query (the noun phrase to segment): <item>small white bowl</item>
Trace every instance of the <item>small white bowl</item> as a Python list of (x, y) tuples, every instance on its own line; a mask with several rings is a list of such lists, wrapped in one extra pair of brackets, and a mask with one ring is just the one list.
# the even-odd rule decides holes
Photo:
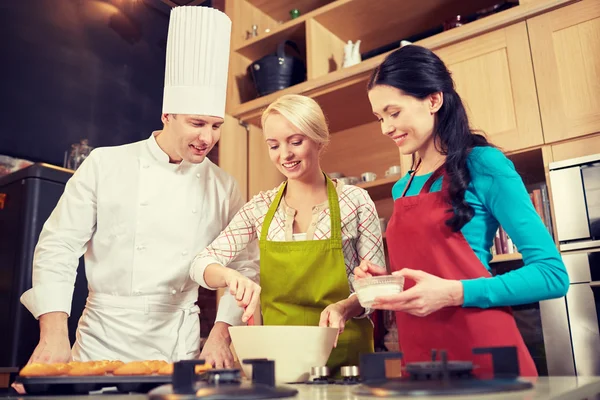
[(374, 302), (376, 297), (391, 295), (402, 292), (404, 283), (404, 277), (391, 275), (384, 276), (377, 276), (359, 279), (355, 279), (354, 283), (354, 287), (361, 305), (366, 308), (370, 308)]

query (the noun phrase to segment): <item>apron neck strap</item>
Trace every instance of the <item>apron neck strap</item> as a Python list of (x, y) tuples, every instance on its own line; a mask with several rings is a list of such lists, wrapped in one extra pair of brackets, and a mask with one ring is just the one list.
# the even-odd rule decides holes
[(337, 193), (336, 188), (331, 179), (325, 175), (327, 183), (327, 189), (329, 205), (331, 225), (331, 237), (332, 241), (338, 242), (338, 240), (341, 245), (341, 214), (339, 206), (339, 202)]
[[(444, 175), (445, 168), (445, 164), (443, 164), (443, 165), (437, 168), (426, 181), (421, 190), (421, 193), (428, 193), (431, 189), (431, 187), (436, 180), (440, 177)], [(447, 179), (443, 179), (443, 183), (442, 183), (445, 187), (445, 181), (446, 183)]]
[[(445, 168), (445, 164), (442, 164), (442, 166), (438, 167), (431, 175), (427, 180), (421, 189), (420, 193), (428, 193), (430, 190), (433, 183), (440, 177), (444, 175)], [(419, 167), (421, 163), (421, 159), (419, 159), (416, 166), (414, 170), (410, 171), (410, 176), (408, 181), (400, 197), (404, 197), (408, 190)], [(446, 187), (447, 183), (446, 184), (447, 179), (443, 179), (443, 186)]]
[[(331, 223), (331, 239), (334, 241), (339, 241), (341, 244), (341, 215), (337, 193), (335, 186), (330, 178), (324, 174), (326, 181)], [(265, 217), (261, 234), (260, 241), (266, 241), (268, 230), (280, 203), (288, 183), (286, 180), (281, 186), (268, 211)]]
[(408, 181), (400, 197), (404, 197), (408, 190), (419, 167), (421, 163), (421, 159), (419, 159), (414, 169), (410, 171), (409, 172), (410, 176)]

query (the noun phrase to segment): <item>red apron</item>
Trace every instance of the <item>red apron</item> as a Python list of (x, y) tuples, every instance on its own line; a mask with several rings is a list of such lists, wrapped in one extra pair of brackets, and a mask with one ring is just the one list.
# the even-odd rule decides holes
[[(441, 192), (430, 192), (431, 184), (443, 174), (441, 166), (427, 181), (418, 195), (405, 197), (414, 175), (410, 179), (402, 195), (394, 202), (394, 209), (386, 231), (390, 259), (392, 271), (397, 271), (405, 267), (420, 270), (442, 278), (456, 280), (471, 279), (492, 276), (473, 251), (461, 232), (454, 232), (444, 223), (450, 216), (447, 210), (451, 207), (446, 200), (449, 177), (444, 175)], [(431, 360), (431, 349), (447, 350), (449, 360), (472, 361), (476, 367), (473, 373), (480, 377), (489, 377), (493, 370), (490, 355), (473, 355), (472, 349), (484, 347), (513, 346), (517, 348), (521, 376), (537, 376), (535, 365), (518, 329), (510, 307), (485, 308), (445, 307), (425, 317), (414, 316), (404, 312), (396, 312), (400, 351), (404, 354), (403, 363)], [(405, 290), (415, 285), (412, 280), (405, 280)]]

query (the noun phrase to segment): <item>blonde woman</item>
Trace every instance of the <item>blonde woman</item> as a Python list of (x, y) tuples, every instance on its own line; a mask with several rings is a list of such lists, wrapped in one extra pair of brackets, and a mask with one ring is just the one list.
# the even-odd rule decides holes
[[(278, 99), (265, 110), (262, 116), (264, 136), (271, 160), (277, 168), (287, 179), (276, 188), (258, 194), (241, 209), (228, 226), (206, 249), (196, 256), (190, 272), (192, 279), (208, 289), (230, 286), (230, 290), (237, 290), (238, 304), (246, 308), (244, 319), (253, 313), (260, 295), (262, 316), (264, 325), (312, 325), (331, 326), (339, 329), (339, 338), (327, 364), (334, 373), (341, 365), (357, 365), (360, 353), (373, 352), (373, 327), (368, 315), (369, 311), (362, 308), (353, 292), (353, 271), (363, 259), (376, 259), (378, 263), (385, 264), (381, 232), (374, 204), (365, 190), (330, 179), (322, 172), (319, 159), (329, 140), (329, 132), (322, 110), (313, 99), (299, 95), (287, 95)], [(232, 287), (230, 281), (234, 271), (227, 267), (245, 247), (257, 239), (260, 247), (260, 289), (249, 286), (247, 291)], [(211, 362), (220, 359), (204, 353), (205, 358)]]

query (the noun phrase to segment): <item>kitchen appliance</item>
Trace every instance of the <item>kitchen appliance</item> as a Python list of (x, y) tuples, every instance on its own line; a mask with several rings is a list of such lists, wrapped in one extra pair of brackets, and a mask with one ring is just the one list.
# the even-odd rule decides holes
[(532, 383), (518, 378), (519, 372), (517, 351), (516, 347), (495, 347), (491, 348), (473, 348), (473, 354), (491, 354), (495, 376), (487, 378), (477, 378), (472, 374), (475, 367), (472, 362), (462, 361), (448, 361), (446, 351), (440, 351), (441, 360), (437, 362), (437, 351), (432, 349), (432, 357), (431, 361), (407, 363), (405, 367), (406, 375), (400, 378), (388, 379), (386, 375), (386, 363), (390, 360), (400, 361), (403, 357), (402, 353), (375, 353), (362, 355), (360, 365), (362, 384), (357, 387), (354, 393), (358, 395), (382, 397), (415, 396), (466, 395), (528, 390), (533, 387)]
[[(66, 182), (72, 175), (72, 171), (42, 163), (37, 163), (0, 178), (0, 196), (4, 199), (0, 212), (0, 327), (0, 367), (21, 367), (26, 364), (39, 340), (39, 323), (20, 302), (20, 295), (31, 287), (33, 252), (43, 225), (56, 205), (64, 190)], [(88, 292), (82, 256), (79, 264), (73, 297), (71, 315), (68, 321), (69, 337), (72, 345), (75, 340), (75, 333), (78, 320), (83, 310)]]
[(570, 251), (582, 249), (600, 248), (600, 154), (583, 157), (557, 162), (550, 163), (549, 172), (556, 225), (557, 235), (560, 251)]
[[(556, 343), (562, 348), (560, 361), (557, 354), (556, 362), (564, 368), (568, 367), (575, 375), (594, 376), (600, 375), (600, 247), (590, 250), (567, 253), (563, 253), (562, 257), (568, 272), (570, 280), (570, 287), (565, 299), (551, 311), (561, 310), (559, 315), (563, 318), (560, 332), (560, 343)], [(559, 316), (555, 315), (555, 319)]]
[(360, 374), (358, 366), (341, 366), (340, 371), (341, 379), (333, 379), (330, 375), (330, 369), (326, 366), (321, 366), (319, 367), (311, 367), (310, 374), (310, 379), (306, 383), (310, 385), (338, 384), (347, 385), (354, 385), (360, 383)]
[(172, 384), (161, 386), (149, 392), (148, 397), (152, 400), (179, 400), (200, 398), (205, 399), (278, 399), (296, 396), (299, 390), (289, 387), (275, 385), (275, 365), (274, 360), (260, 359), (242, 361), (244, 365), (252, 365), (252, 378), (250, 382), (243, 382), (239, 369), (222, 369), (208, 370), (199, 380), (194, 370), (195, 366), (204, 364), (204, 360), (186, 360), (175, 363), (172, 379)]
[[(92, 392), (85, 398), (94, 399), (106, 399), (108, 394), (113, 399), (143, 400), (154, 399), (159, 400), (200, 399), (207, 400), (236, 399), (291, 398), (295, 400), (313, 400), (317, 399), (340, 400), (357, 399), (364, 400), (399, 397), (404, 398), (380, 387), (384, 385), (398, 385), (403, 379), (372, 379), (383, 371), (388, 375), (388, 370), (394, 369), (399, 354), (375, 353), (374, 359), (361, 362), (361, 368), (367, 368), (362, 378), (358, 377), (361, 381), (348, 383), (341, 380), (334, 381), (326, 379), (314, 384), (275, 385), (274, 366), (271, 360), (245, 360), (245, 362), (260, 363), (252, 369), (254, 374), (251, 380), (239, 377), (239, 370), (213, 370), (210, 374), (194, 375), (192, 368), (203, 361), (186, 361), (174, 365), (191, 364), (191, 368), (177, 369), (178, 373), (171, 376), (171, 383), (157, 387), (148, 393), (138, 393), (120, 394), (108, 388), (100, 392)], [(600, 377), (562, 377), (512, 378), (503, 376), (493, 379), (497, 381), (505, 380), (522, 386), (498, 393), (498, 386), (494, 386), (495, 392), (475, 394), (469, 397), (481, 400), (490, 400), (563, 399), (576, 400), (591, 399), (600, 393)], [(457, 389), (458, 395), (446, 395), (440, 391), (430, 394), (419, 392), (417, 397), (424, 399), (462, 399), (469, 389)], [(440, 386), (432, 378), (425, 382), (413, 381), (428, 387)], [(495, 362), (505, 362), (507, 368), (510, 358), (502, 357), (494, 357)], [(451, 370), (456, 371), (456, 365), (461, 368), (463, 363), (448, 361)], [(414, 364), (417, 370), (427, 369), (428, 362)], [(451, 383), (465, 379), (466, 383), (471, 381), (469, 377), (450, 379)], [(363, 395), (358, 393), (363, 390), (371, 390), (375, 395)], [(44, 398), (64, 398), (64, 395), (53, 395), (49, 393)], [(346, 370), (359, 372), (357, 367), (349, 366)], [(324, 368), (317, 368), (323, 375), (328, 373)], [(404, 382), (411, 381), (405, 378)]]
[(566, 297), (540, 303), (548, 356), (550, 374), (589, 376), (600, 375), (600, 196), (600, 154), (550, 163), (549, 174), (557, 237), (561, 254), (570, 278), (570, 286)]

